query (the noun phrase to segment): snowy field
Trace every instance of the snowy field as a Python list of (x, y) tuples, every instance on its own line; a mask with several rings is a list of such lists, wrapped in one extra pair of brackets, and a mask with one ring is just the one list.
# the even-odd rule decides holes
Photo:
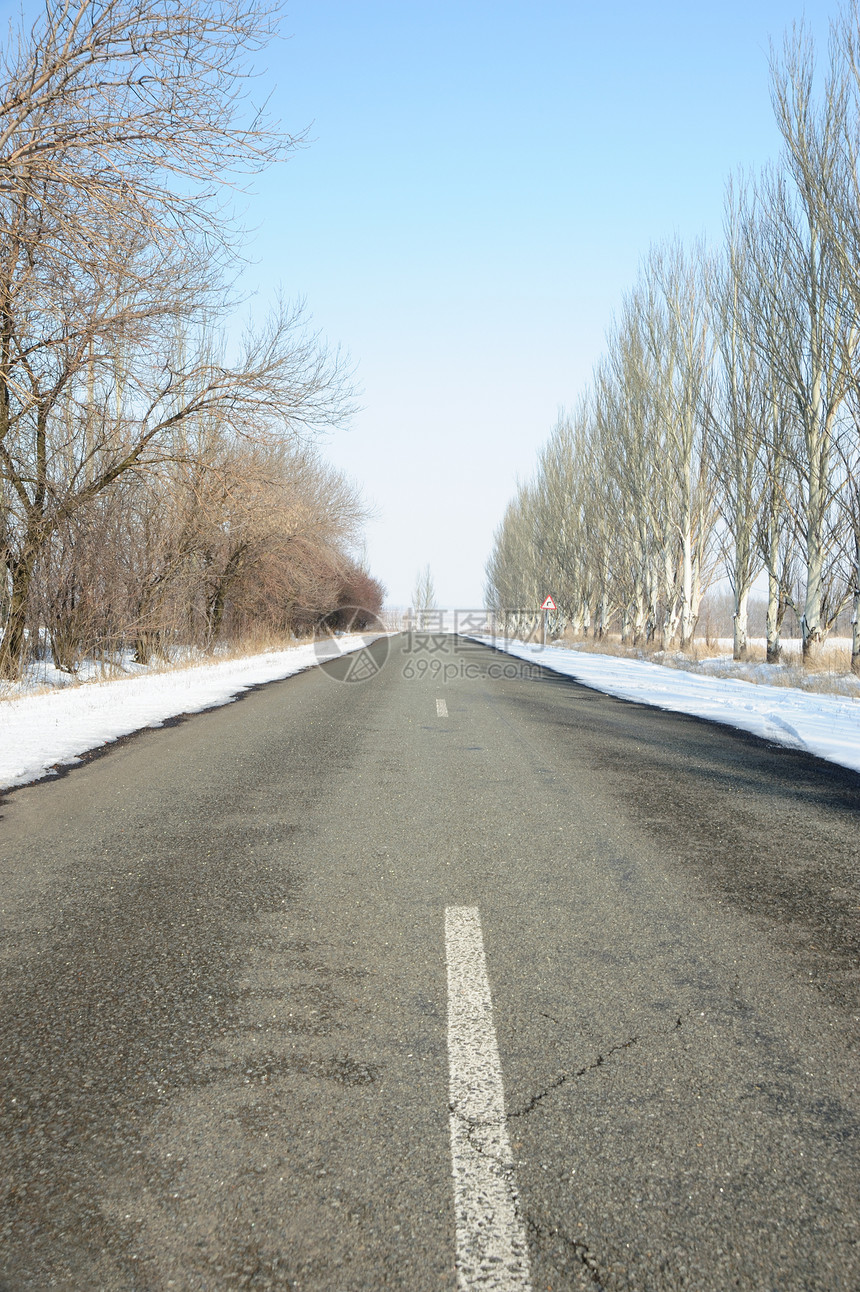
[(60, 764), (73, 762), (82, 754), (142, 728), (159, 726), (170, 717), (227, 704), (252, 686), (285, 678), (320, 663), (323, 656), (331, 658), (361, 649), (379, 635), (338, 636), (336, 642), (314, 643), (216, 663), (58, 689), (0, 702), (0, 790), (36, 780)]
[[(689, 672), (637, 660), (512, 640), (484, 636), (473, 638), (516, 657), (540, 665), (609, 694), (730, 725), (779, 744), (805, 751), (860, 772), (860, 698), (819, 694), (795, 688)], [(715, 665), (725, 667), (726, 661), (714, 661)]]

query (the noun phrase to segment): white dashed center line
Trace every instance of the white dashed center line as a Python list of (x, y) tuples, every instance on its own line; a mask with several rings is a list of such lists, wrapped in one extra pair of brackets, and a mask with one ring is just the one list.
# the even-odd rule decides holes
[(437, 698), (436, 701), (436, 709), (438, 717), (448, 717), (448, 711), (445, 699)]
[(448, 1040), (450, 1095), (450, 1131), (455, 1200), (456, 1260), (460, 1292), (531, 1292), (529, 1260), (524, 1227), (520, 1217), (511, 1150), (506, 1127), (503, 1086), (478, 909), (473, 907), (449, 907), (446, 911), (446, 947), (448, 974)]

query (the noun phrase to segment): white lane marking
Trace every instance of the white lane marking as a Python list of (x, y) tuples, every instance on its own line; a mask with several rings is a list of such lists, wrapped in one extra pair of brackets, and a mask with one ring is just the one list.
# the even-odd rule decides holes
[(531, 1287), (527, 1241), (519, 1214), (513, 1163), (505, 1118), (503, 1086), (479, 915), (476, 907), (450, 907), (446, 909), (446, 948), (448, 975), (448, 1040), (450, 1095), (450, 1135), (454, 1183), (458, 1282), (461, 1292), (529, 1292)]
[(436, 703), (437, 717), (448, 717), (448, 711), (445, 699), (437, 698)]

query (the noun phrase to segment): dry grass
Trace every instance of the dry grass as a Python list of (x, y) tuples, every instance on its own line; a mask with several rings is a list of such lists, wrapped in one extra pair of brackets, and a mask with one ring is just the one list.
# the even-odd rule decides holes
[(64, 676), (62, 683), (47, 681), (42, 683), (30, 681), (14, 682), (0, 680), (0, 701), (55, 692), (58, 688), (77, 687), (124, 678), (158, 675), (203, 667), (271, 652), (277, 652), (309, 644), (314, 640), (312, 635), (295, 638), (268, 632), (260, 632), (248, 637), (221, 645), (211, 652), (205, 652), (196, 648), (177, 648), (172, 658), (154, 658), (148, 665), (136, 665), (117, 656), (91, 662), (90, 667), (79, 676)]
[(175, 665), (168, 664), (164, 670), (160, 667), (155, 671), (168, 671), (174, 667), (180, 668), (197, 665), (205, 665), (243, 658), (264, 653), (281, 651), (308, 644), (314, 640), (313, 634), (297, 637), (281, 635), (268, 631), (256, 633), (240, 640), (223, 644), (210, 653), (199, 652), (194, 659), (178, 660)]

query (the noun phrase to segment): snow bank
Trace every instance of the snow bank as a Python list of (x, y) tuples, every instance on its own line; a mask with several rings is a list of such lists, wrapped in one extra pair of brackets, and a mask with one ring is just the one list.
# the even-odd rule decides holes
[(802, 750), (860, 772), (860, 699), (816, 694), (789, 687), (776, 687), (744, 681), (697, 674), (640, 661), (500, 638), (483, 636), (474, 639), (524, 660), (535, 663), (607, 693), (630, 700), (727, 724), (788, 747)]
[[(320, 663), (322, 643), (310, 644), (217, 663), (68, 688), (0, 702), (0, 788), (8, 788), (40, 778), (58, 764), (74, 762), (81, 754), (140, 729), (160, 726), (166, 719), (228, 703), (252, 686), (285, 678)], [(360, 649), (377, 638), (377, 634), (344, 636), (327, 645), (329, 659)]]

